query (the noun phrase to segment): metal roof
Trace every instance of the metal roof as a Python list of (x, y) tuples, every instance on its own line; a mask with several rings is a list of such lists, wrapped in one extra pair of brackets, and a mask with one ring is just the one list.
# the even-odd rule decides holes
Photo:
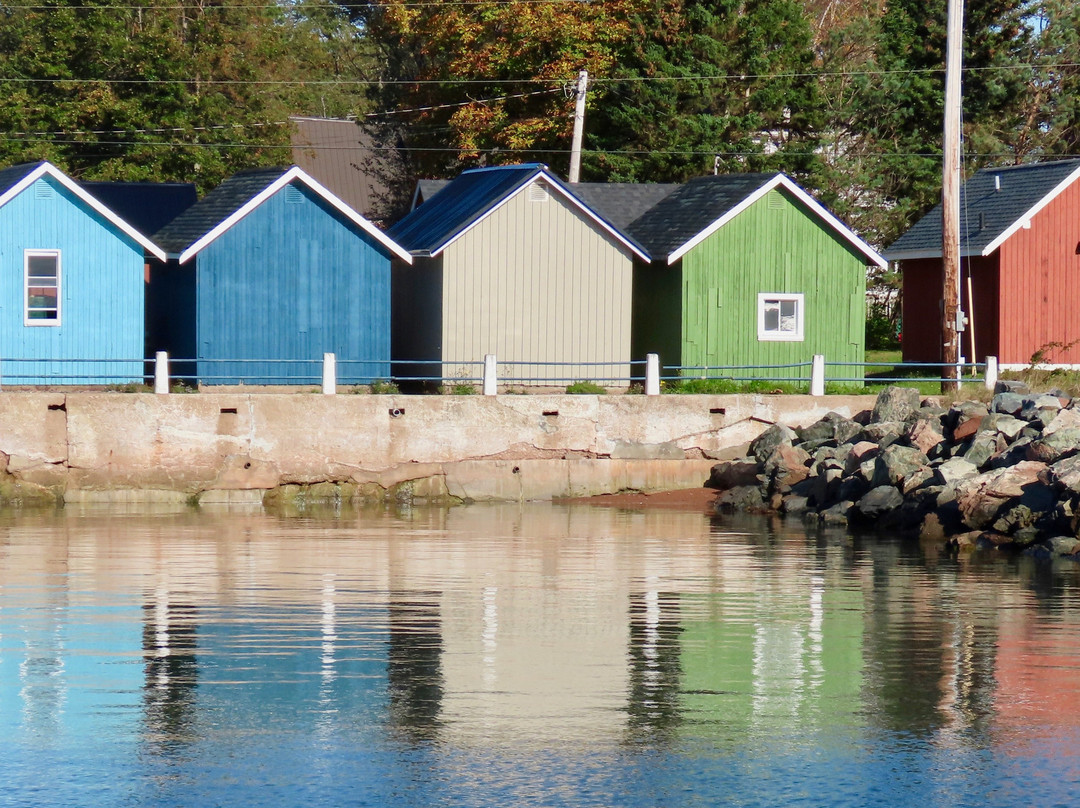
[(352, 208), (369, 219), (381, 217), (393, 203), (392, 196), (397, 189), (390, 186), (390, 180), (403, 174), (404, 168), (399, 153), (392, 149), (380, 148), (373, 137), (354, 120), (302, 117), (292, 117), (293, 130), (291, 135), (292, 161)]
[(82, 187), (117, 213), (142, 234), (150, 236), (159, 231), (198, 200), (195, 183), (115, 182), (103, 181), (79, 182)]
[(391, 228), (387, 233), (413, 255), (436, 255), (485, 218), (517, 192), (541, 177), (553, 191), (561, 195), (640, 257), (647, 259), (645, 251), (601, 213), (574, 194), (573, 187), (563, 183), (543, 165), (534, 163), (473, 169), (464, 172)]
[[(963, 184), (960, 194), (960, 250), (962, 255), (988, 255), (1080, 175), (1080, 160), (1074, 159), (1024, 165), (982, 169)], [(888, 248), (884, 253), (889, 260), (941, 257), (942, 251), (942, 205), (938, 204)]]

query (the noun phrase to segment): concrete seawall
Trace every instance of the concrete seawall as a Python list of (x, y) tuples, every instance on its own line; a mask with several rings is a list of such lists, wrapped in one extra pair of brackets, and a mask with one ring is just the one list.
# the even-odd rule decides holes
[(658, 491), (702, 485), (715, 458), (727, 456), (777, 421), (795, 427), (813, 422), (831, 410), (850, 417), (873, 406), (874, 396), (667, 395), (659, 396), (504, 395), (500, 397), (211, 393), (161, 396), (117, 393), (6, 392), (0, 395), (0, 501), (56, 500), (69, 502), (130, 501), (262, 502), (276, 499), (377, 500), (387, 497), (456, 501), (549, 499), (629, 491)]

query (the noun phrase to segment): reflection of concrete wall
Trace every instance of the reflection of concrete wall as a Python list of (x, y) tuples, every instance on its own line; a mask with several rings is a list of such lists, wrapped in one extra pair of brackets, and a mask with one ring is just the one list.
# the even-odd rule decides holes
[(770, 422), (808, 423), (833, 410), (850, 415), (870, 407), (870, 397), (740, 396), (393, 396), (266, 394), (207, 394), (191, 395), (6, 393), (0, 403), (0, 450), (7, 462), (0, 475), (0, 497), (24, 496), (39, 485), (72, 500), (178, 500), (197, 494), (258, 502), (264, 492), (286, 484), (332, 482), (347, 497), (410, 483), (413, 495), (449, 496), (467, 500), (527, 500), (631, 490), (658, 490), (701, 485), (714, 457), (757, 436)]

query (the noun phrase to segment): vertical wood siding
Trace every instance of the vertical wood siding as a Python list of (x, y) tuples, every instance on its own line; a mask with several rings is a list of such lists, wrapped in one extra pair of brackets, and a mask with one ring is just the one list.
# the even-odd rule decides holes
[[(502, 361), (547, 362), (611, 362), (604, 366), (573, 365), (566, 367), (527, 365), (503, 369), (505, 374), (543, 380), (565, 377), (586, 380), (629, 377), (632, 277), (632, 262), (629, 251), (583, 217), (579, 211), (553, 194), (544, 202), (529, 201), (528, 188), (522, 190), (444, 252), (442, 287), (443, 361), (476, 362), (492, 352)], [(447, 366), (444, 371), (453, 376), (454, 366)]]
[(1080, 364), (1080, 222), (1080, 183), (1074, 183), (1033, 218), (1031, 229), (1019, 229), (1000, 249), (1001, 271), (1000, 306), (1000, 361), (1004, 363), (1028, 363), (1037, 351), (1045, 352), (1042, 362)]
[[(142, 248), (54, 180), (45, 176), (0, 209), (0, 356), (4, 359), (100, 359), (119, 360), (103, 364), (4, 361), (0, 366), (0, 382), (7, 384), (110, 384), (143, 381), (144, 265)], [(24, 253), (26, 249), (56, 249), (61, 251), (61, 326), (24, 326)], [(88, 375), (100, 376), (92, 381), (81, 377)]]
[[(336, 353), (339, 382), (350, 384), (388, 377), (390, 357), (390, 256), (383, 248), (303, 186), (295, 182), (301, 199), (287, 202), (287, 187), (273, 196), (197, 255), (197, 310), (199, 360), (305, 360), (304, 364), (199, 362), (199, 377), (227, 384), (242, 380), (262, 384), (319, 381), (323, 352)], [(368, 360), (370, 364), (349, 364), (356, 360)]]
[[(859, 362), (864, 359), (865, 311), (865, 259), (788, 194), (774, 189), (685, 255), (682, 260), (683, 293), (683, 366), (774, 365), (809, 362), (813, 354), (823, 354), (829, 362)], [(804, 337), (802, 341), (759, 341), (757, 333), (757, 295), (762, 292), (804, 294)], [(745, 372), (746, 376), (809, 377), (809, 367), (779, 370), (767, 369)]]
[[(941, 258), (926, 258), (899, 262), (903, 285), (902, 306), (902, 353), (904, 362), (938, 362), (943, 356), (942, 320), (943, 274)], [(964, 308), (974, 325), (976, 340), (976, 355), (971, 358), (970, 335), (966, 330), (961, 337), (961, 354), (968, 361), (982, 361), (987, 355), (999, 355), (998, 320), (999, 316), (998, 259), (997, 254), (987, 257), (963, 257), (961, 263), (961, 277)], [(967, 294), (967, 277), (972, 277), (973, 309)]]

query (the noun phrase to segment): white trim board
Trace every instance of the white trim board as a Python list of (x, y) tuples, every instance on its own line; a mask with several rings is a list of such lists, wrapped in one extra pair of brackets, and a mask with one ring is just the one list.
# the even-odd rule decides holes
[(819, 203), (809, 194), (783, 174), (779, 174), (746, 197), (736, 206), (721, 216), (669, 255), (667, 261), (669, 265), (680, 259), (691, 249), (699, 244), (772, 190), (778, 187), (785, 188), (875, 265), (881, 268), (886, 268), (888, 263), (885, 259)]
[(552, 190), (557, 192), (619, 242), (644, 261), (652, 260), (647, 254), (565, 188), (560, 180), (544, 168), (537, 168), (534, 173), (505, 194), (499, 201), (492, 205), (479, 217), (453, 234), (443, 243), (424, 255), (436, 257), (451, 245), (485, 220), (540, 177), (544, 178)]
[(0, 208), (31, 186), (39, 179), (47, 175), (55, 180), (141, 246), (145, 250), (161, 260), (166, 260), (166, 252), (159, 247), (121, 218), (51, 163), (44, 161), (0, 196)]
[(394, 254), (411, 264), (412, 256), (373, 224), (297, 166), (292, 166), (268, 186), (178, 255), (178, 263), (184, 264), (230, 229), (238, 222), (295, 179), (301, 181), (354, 223)]

